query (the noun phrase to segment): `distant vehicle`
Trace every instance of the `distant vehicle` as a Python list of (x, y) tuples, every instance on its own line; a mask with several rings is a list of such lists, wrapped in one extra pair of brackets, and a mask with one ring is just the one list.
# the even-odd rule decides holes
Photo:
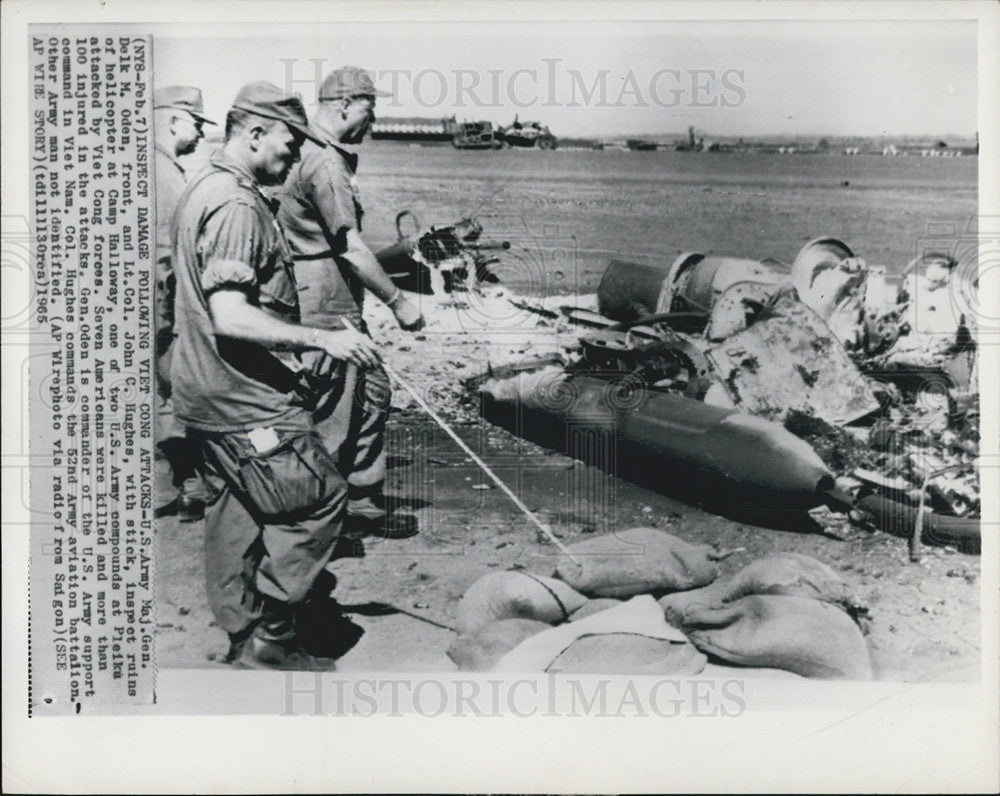
[(536, 121), (520, 122), (516, 115), (513, 123), (500, 131), (504, 141), (508, 146), (515, 147), (547, 149), (556, 149), (558, 141), (548, 127)]
[(493, 124), (487, 120), (477, 122), (464, 122), (457, 124), (453, 132), (452, 145), (458, 149), (500, 149), (503, 145), (504, 139), (501, 132), (494, 129)]
[(626, 139), (626, 145), (629, 150), (638, 151), (651, 151), (656, 150), (658, 146), (657, 142), (644, 139)]

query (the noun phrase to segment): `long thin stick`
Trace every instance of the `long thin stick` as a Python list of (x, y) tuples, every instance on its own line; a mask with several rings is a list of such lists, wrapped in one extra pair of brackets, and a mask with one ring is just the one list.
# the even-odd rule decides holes
[[(448, 425), (423, 399), (394, 368), (383, 362), (382, 367), (417, 403), (456, 443), (514, 503), (545, 536), (554, 544), (576, 565), (580, 566), (579, 562), (569, 551), (520, 499), (458, 435)], [(358, 331), (346, 317), (343, 321), (347, 328)]]

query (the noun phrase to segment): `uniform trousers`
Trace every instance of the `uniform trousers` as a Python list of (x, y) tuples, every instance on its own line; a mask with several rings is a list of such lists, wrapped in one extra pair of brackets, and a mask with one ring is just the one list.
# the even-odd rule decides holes
[(344, 473), (349, 487), (349, 498), (353, 502), (381, 496), (386, 473), (385, 429), (391, 396), (389, 377), (381, 367), (361, 369), (354, 364), (317, 355), (312, 368), (319, 385), (319, 398), (313, 417), (316, 429), (328, 451), (335, 452), (338, 468)]
[(337, 548), (348, 488), (333, 458), (314, 429), (304, 430), (276, 430), (278, 445), (261, 453), (245, 432), (214, 434), (191, 430), (189, 434), (200, 443), (207, 479), (212, 490), (205, 516), (205, 554), (208, 599), (219, 626), (235, 637), (245, 633), (276, 607), (290, 612), (309, 600), (315, 584)]

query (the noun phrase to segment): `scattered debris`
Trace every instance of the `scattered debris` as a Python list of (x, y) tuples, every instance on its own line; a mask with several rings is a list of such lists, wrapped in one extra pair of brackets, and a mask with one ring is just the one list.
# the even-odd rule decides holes
[(834, 478), (808, 444), (776, 424), (751, 415), (665, 392), (647, 391), (625, 379), (613, 382), (548, 369), (482, 385), (482, 412), (488, 420), (590, 464), (644, 482), (662, 491), (684, 489), (689, 496), (723, 495), (733, 502), (802, 510), (824, 503), (826, 492), (834, 487)]
[[(593, 434), (615, 436), (619, 459), (641, 454), (662, 464), (677, 463), (659, 442), (656, 429), (660, 396), (672, 395), (778, 422), (809, 443), (841, 488), (830, 506), (871, 508), (870, 493), (899, 500), (921, 513), (896, 512), (912, 537), (915, 522), (926, 523), (933, 539), (954, 537), (968, 550), (967, 530), (979, 515), (977, 343), (970, 310), (978, 284), (953, 258), (931, 254), (909, 264), (901, 285), (890, 284), (884, 267), (869, 265), (840, 240), (823, 236), (807, 243), (788, 267), (780, 262), (684, 253), (666, 268), (612, 260), (597, 291), (597, 308), (561, 306), (568, 321), (598, 329), (564, 350), (565, 367), (549, 359), (542, 379), (480, 380), (486, 417), (505, 426), (510, 412), (499, 404), (512, 401), (529, 411), (516, 428), (541, 444), (556, 445), (532, 434), (536, 425), (580, 428), (586, 414)], [(663, 418), (673, 436), (685, 436), (689, 416), (711, 426), (696, 410), (673, 407)], [(629, 424), (654, 441), (630, 453)], [(704, 432), (691, 440), (691, 447), (706, 451), (713, 434)], [(881, 474), (887, 481), (858, 478), (855, 471)], [(699, 463), (685, 460), (686, 467), (702, 476)], [(601, 389), (582, 377), (601, 381)]]
[[(647, 424), (687, 439), (696, 459), (679, 459), (671, 476), (660, 471), (678, 496), (698, 504), (706, 473), (699, 469), (697, 455), (714, 436), (705, 409), (736, 410), (733, 418), (773, 419), (807, 443), (809, 466), (800, 472), (821, 475), (809, 486), (813, 505), (820, 477), (826, 489), (835, 478), (842, 511), (853, 506), (850, 521), (912, 538), (923, 495), (922, 541), (973, 549), (980, 510), (977, 351), (973, 312), (977, 279), (961, 264), (941, 255), (925, 255), (909, 265), (899, 286), (888, 279), (885, 267), (870, 265), (836, 238), (821, 237), (805, 245), (791, 263), (686, 253), (664, 268), (616, 262), (609, 265), (596, 295), (522, 297), (499, 285), (459, 279), (451, 287), (469, 297), (467, 310), (452, 304), (448, 293), (418, 296), (431, 325), (413, 340), (435, 343), (447, 332), (459, 333), (443, 357), (411, 363), (436, 410), (458, 423), (475, 423), (481, 413), (480, 392), (493, 410), (507, 400), (546, 418), (541, 429), (556, 439), (531, 438), (580, 460), (587, 444), (582, 419), (590, 409), (602, 419), (585, 432), (596, 440)], [(630, 457), (651, 455), (637, 444), (633, 453), (619, 445), (617, 474), (645, 483), (642, 473), (628, 473)], [(728, 465), (713, 490), (729, 499), (746, 498), (746, 490), (730, 491), (733, 471)], [(691, 401), (664, 413), (655, 410), (663, 398)], [(797, 502), (772, 492), (766, 497), (775, 507), (790, 508)], [(408, 412), (413, 406), (403, 391), (395, 391), (394, 407)], [(527, 386), (535, 371), (541, 372), (534, 407)], [(523, 416), (516, 424), (500, 423), (520, 433), (533, 429)], [(517, 373), (526, 374), (502, 387), (508, 394), (488, 394)], [(454, 386), (455, 373), (468, 373), (460, 390)], [(457, 460), (433, 459), (430, 463), (456, 467)], [(455, 225), (454, 238), (462, 243), (462, 229)], [(567, 418), (576, 424), (567, 438)], [(634, 436), (652, 436), (646, 428)]]
[(494, 253), (510, 249), (510, 242), (482, 240), (483, 227), (475, 217), (465, 218), (451, 225), (433, 227), (406, 237), (402, 232), (401, 223), (404, 218), (411, 218), (415, 227), (419, 228), (419, 223), (410, 210), (397, 214), (396, 223), (399, 241), (375, 254), (386, 272), (399, 288), (423, 294), (449, 294), (458, 289), (474, 289), (484, 284), (497, 284), (499, 279), (489, 266), (500, 262)]

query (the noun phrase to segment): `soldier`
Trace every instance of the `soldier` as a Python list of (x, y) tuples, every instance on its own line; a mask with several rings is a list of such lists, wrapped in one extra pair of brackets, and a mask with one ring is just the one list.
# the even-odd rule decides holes
[(209, 600), (219, 626), (229, 633), (231, 645), (227, 660), (246, 667), (326, 670), (361, 631), (341, 616), (329, 595), (332, 584), (324, 569), (337, 547), (347, 488), (313, 423), (314, 397), (300, 379), (300, 352), (313, 350), (360, 367), (375, 367), (379, 361), (376, 345), (358, 331), (323, 329), (301, 325), (291, 257), (271, 203), (260, 188), (282, 184), (306, 139), (322, 142), (309, 126), (300, 100), (262, 81), (242, 87), (227, 116), (224, 147), (191, 182), (180, 199), (173, 223), (174, 267), (177, 278), (177, 335), (171, 369), (175, 413), (201, 447), (211, 491), (205, 519), (206, 580)]
[(171, 225), (177, 202), (186, 185), (186, 174), (177, 158), (194, 152), (203, 136), (203, 125), (216, 123), (203, 116), (202, 96), (199, 89), (185, 86), (167, 86), (154, 91), (156, 216), (156, 262), (155, 335), (158, 402), (156, 419), (157, 445), (170, 466), (173, 485), (177, 492), (173, 500), (156, 510), (159, 517), (175, 513), (181, 522), (193, 522), (203, 517), (205, 497), (197, 446), (186, 439), (184, 428), (173, 416), (169, 377), (171, 348), (174, 335), (174, 297), (175, 281), (171, 265)]
[[(292, 170), (281, 195), (278, 216), (292, 248), (304, 323), (331, 329), (343, 329), (346, 323), (363, 330), (362, 310), (365, 288), (389, 305), (403, 330), (415, 331), (425, 326), (421, 311), (395, 286), (360, 236), (363, 212), (356, 182), (358, 156), (350, 147), (361, 143), (373, 123), (376, 98), (387, 94), (377, 89), (369, 72), (352, 66), (331, 72), (322, 83), (313, 124), (320, 130), (326, 146), (307, 142), (303, 147), (301, 160)], [(313, 356), (313, 372), (330, 385), (314, 419), (329, 450), (338, 452), (338, 461), (349, 487), (345, 528), (358, 539), (370, 534), (400, 538), (416, 533), (416, 520), (412, 515), (387, 512), (383, 492), (385, 473), (384, 431), (391, 390), (387, 376), (381, 368), (361, 370), (351, 363)]]

